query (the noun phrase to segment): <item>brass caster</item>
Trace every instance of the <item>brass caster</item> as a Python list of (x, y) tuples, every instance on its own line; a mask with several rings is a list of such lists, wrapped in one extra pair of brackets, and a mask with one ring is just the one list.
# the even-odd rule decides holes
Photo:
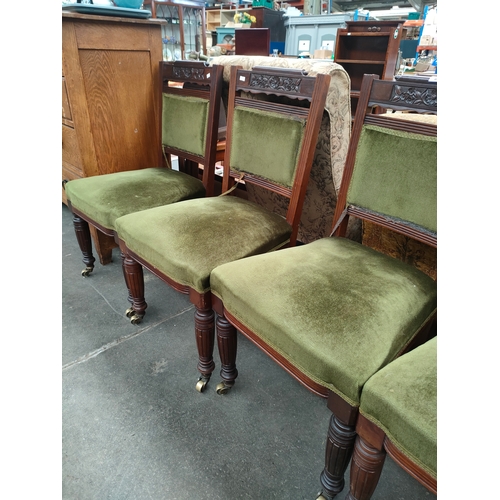
[(81, 275), (84, 277), (88, 277), (91, 273), (93, 271), (93, 267), (86, 267), (83, 271), (82, 269)]
[(135, 312), (133, 308), (131, 307), (129, 308), (125, 311), (125, 314), (127, 318), (131, 318)]
[(138, 316), (135, 312), (130, 316), (129, 316), (131, 323), (135, 325), (139, 324), (142, 322), (143, 316), (139, 315)]
[(326, 497), (325, 497), (321, 492), (318, 497), (317, 496), (316, 500), (330, 500)]
[(231, 388), (231, 386), (226, 385), (223, 381), (216, 386), (216, 390), (217, 394), (222, 395), (224, 395), (228, 393)]
[(208, 382), (208, 379), (200, 377), (196, 385), (196, 390), (201, 393), (204, 391), (207, 386)]

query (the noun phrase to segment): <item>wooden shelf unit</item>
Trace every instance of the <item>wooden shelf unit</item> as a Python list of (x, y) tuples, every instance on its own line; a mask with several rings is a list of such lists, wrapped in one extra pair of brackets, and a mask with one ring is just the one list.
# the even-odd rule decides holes
[(215, 32), (217, 27), (225, 27), (228, 22), (234, 22), (234, 15), (238, 12), (247, 12), (256, 18), (256, 22), (251, 24), (251, 28), (269, 28), (271, 31), (271, 41), (285, 41), (286, 32), (284, 25), (283, 12), (263, 7), (252, 7), (248, 8), (228, 9), (227, 10), (219, 9), (206, 9), (206, 30)]
[(364, 74), (377, 74), (381, 79), (388, 80), (393, 79), (395, 73), (399, 47), (402, 36), (403, 21), (346, 21), (347, 27), (338, 29), (337, 33), (334, 58), (335, 62), (343, 66), (351, 80), (351, 108), (354, 117), (362, 79)]
[(211, 31), (215, 32), (217, 27), (223, 27), (229, 22), (234, 22), (234, 15), (238, 12), (248, 12), (252, 10), (251, 8), (236, 8), (232, 9), (206, 9), (206, 31)]
[(153, 18), (166, 20), (162, 28), (163, 52), (163, 60), (188, 59), (189, 53), (192, 51), (207, 53), (205, 17), (206, 19), (205, 5), (202, 1), (196, 0), (144, 0), (144, 6), (148, 8), (152, 13)]

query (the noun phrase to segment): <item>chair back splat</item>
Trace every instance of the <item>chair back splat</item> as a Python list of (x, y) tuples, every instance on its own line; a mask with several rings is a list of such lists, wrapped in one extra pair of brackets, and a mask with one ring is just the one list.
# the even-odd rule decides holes
[[(168, 62), (160, 61), (158, 87), (160, 108), (158, 115), (159, 138), (156, 165), (138, 165), (136, 170), (123, 171), (72, 180), (64, 183), (69, 207), (72, 211), (75, 231), (86, 267), (81, 274), (87, 277), (94, 269), (95, 258), (92, 253), (91, 233), (102, 265), (111, 262), (111, 251), (117, 246), (116, 239), (115, 222), (121, 216), (190, 199), (213, 195), (220, 106), (222, 87), (222, 66), (207, 67), (203, 62), (185, 61)], [(171, 167), (171, 155), (179, 156), (179, 171), (164, 167)], [(199, 164), (203, 165), (203, 177), (199, 178)]]
[[(290, 239), (291, 247), (295, 244), (302, 209), (322, 118), (329, 81), (328, 75), (318, 74), (316, 78), (309, 77), (301, 70), (256, 66), (252, 70), (232, 69), (230, 85), (234, 90), (230, 95), (228, 102), (228, 120), (233, 125), (227, 130), (226, 149), (224, 163), (223, 192), (234, 186), (234, 179), (244, 175), (245, 183), (251, 183), (279, 194), (289, 199), (286, 219), (293, 229)], [(263, 96), (281, 96), (281, 101), (263, 100)], [(260, 98), (252, 98), (260, 93)], [(290, 104), (283, 104), (283, 100)]]
[(349, 215), (366, 220), (434, 247), (437, 247), (437, 125), (399, 118), (397, 113), (373, 114), (366, 112), (378, 106), (398, 110), (409, 110), (437, 114), (437, 86), (431, 83), (423, 83), (409, 89), (407, 84), (376, 79), (376, 75), (365, 75), (362, 84), (361, 95), (364, 101), (357, 111), (354, 122), (353, 131), (334, 217), (334, 235), (345, 236)]
[(222, 68), (218, 66), (208, 67), (203, 62), (191, 61), (176, 61), (171, 63), (160, 61), (161, 86), (162, 118), (160, 122), (160, 136), (162, 140), (162, 149), (159, 160), (161, 166), (164, 162), (163, 153), (179, 156), (180, 169), (189, 169), (184, 162), (189, 161), (194, 162), (194, 168), (191, 173), (198, 177), (198, 164), (204, 165), (202, 177), (207, 196), (214, 195), (215, 162), (217, 150), (218, 128), (221, 104), (222, 80)]
[[(388, 364), (420, 345), (433, 335), (437, 310), (437, 287), (435, 281), (416, 266), (380, 252), (345, 237), (348, 219), (352, 216), (389, 229), (433, 247), (437, 246), (436, 200), (437, 154), (437, 125), (430, 123), (436, 117), (423, 117), (414, 113), (437, 114), (437, 85), (378, 80), (378, 75), (364, 75), (344, 172), (330, 236), (302, 245), (253, 256), (218, 266), (211, 273), (212, 304), (217, 314), (217, 340), (222, 367), (217, 392), (225, 395), (236, 383), (237, 330), (241, 332), (313, 393), (326, 398), (332, 415), (328, 429), (324, 468), (320, 478), (322, 489), (321, 499), (332, 499), (344, 488), (344, 475), (353, 452), (360, 404), (365, 383)], [(377, 105), (386, 111), (379, 114), (371, 113)], [(237, 164), (230, 150), (232, 165)], [(238, 102), (235, 97), (235, 114)]]

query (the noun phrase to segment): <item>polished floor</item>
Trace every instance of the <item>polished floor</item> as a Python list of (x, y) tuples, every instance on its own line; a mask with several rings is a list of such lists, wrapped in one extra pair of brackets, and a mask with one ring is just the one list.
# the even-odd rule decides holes
[[(217, 367), (205, 393), (195, 391), (197, 357), (193, 321), (194, 310), (187, 297), (173, 290), (148, 272), (145, 276), (147, 312), (141, 325), (133, 326), (123, 314), (128, 305), (118, 251), (113, 255), (114, 261), (105, 267), (97, 263), (93, 274), (85, 279), (80, 274), (83, 266), (69, 210), (62, 206), (62, 499), (67, 500), (208, 500), (260, 499), (314, 500), (320, 489), (319, 476), (323, 467), (327, 427), (330, 415), (324, 400), (310, 393), (243, 336), (239, 337), (238, 364), (239, 376), (233, 390), (225, 396), (216, 395), (215, 387), (219, 380)], [(373, 500), (415, 500), (436, 498), (388, 458)], [(350, 473), (346, 472), (346, 488), (337, 498), (346, 498)]]

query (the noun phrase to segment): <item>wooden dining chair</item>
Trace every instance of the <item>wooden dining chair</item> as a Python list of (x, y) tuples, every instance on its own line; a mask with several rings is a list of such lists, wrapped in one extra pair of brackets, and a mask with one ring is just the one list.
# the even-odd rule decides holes
[[(132, 298), (133, 319), (136, 323), (143, 318), (147, 306), (144, 296), (143, 266), (178, 291), (187, 294), (195, 307), (195, 331), (199, 358), (198, 369), (201, 375), (196, 385), (199, 392), (203, 391), (215, 367), (213, 356), (215, 329), (215, 319), (211, 304), (210, 273), (218, 265), (256, 254), (270, 252), (296, 243), (298, 226), (330, 79), (329, 75), (307, 76), (302, 71), (277, 68), (258, 68), (243, 70), (235, 66), (231, 70), (228, 106), (226, 144), (222, 187), (223, 195), (216, 197), (190, 200), (120, 217), (116, 222), (120, 248), (124, 256), (124, 272)], [(290, 201), (286, 218), (237, 195), (239, 182), (253, 183), (271, 191), (280, 193)]]
[(328, 433), (324, 469), (321, 475), (322, 494), (318, 498), (332, 499), (343, 489), (345, 472), (353, 450), (361, 389), (371, 376), (405, 351), (427, 339), (434, 324), (437, 307), (437, 289), (435, 281), (414, 266), (345, 238), (348, 217), (353, 216), (382, 226), (435, 247), (437, 243), (436, 199), (437, 149), (437, 126), (370, 112), (377, 106), (387, 109), (437, 113), (437, 86), (381, 81), (374, 74), (364, 76), (331, 236), (300, 246), (224, 264), (214, 269), (210, 278), (213, 305), (217, 313), (217, 339), (222, 368), (217, 393), (225, 394), (234, 386), (236, 378), (237, 330), (247, 337), (311, 391), (328, 399), (328, 407), (332, 412)]
[[(207, 67), (203, 62), (182, 61), (170, 62), (160, 61), (160, 109), (158, 126), (161, 141), (158, 145), (157, 165), (130, 171), (124, 171), (72, 180), (64, 183), (69, 206), (74, 216), (73, 223), (85, 266), (82, 275), (87, 277), (94, 270), (94, 259), (89, 224), (111, 238), (115, 239), (115, 222), (118, 217), (150, 208), (214, 194), (214, 176), (217, 151), (218, 130), (222, 85), (222, 66)], [(178, 156), (179, 170), (172, 169), (172, 155)], [(198, 163), (204, 166), (202, 179), (200, 181)]]
[(416, 479), (432, 493), (437, 495), (437, 336), (427, 342), (393, 361), (372, 376), (363, 387), (360, 400), (360, 412), (356, 426), (357, 435), (350, 470), (350, 489), (346, 500), (369, 500), (376, 489), (387, 454), (401, 467)]

